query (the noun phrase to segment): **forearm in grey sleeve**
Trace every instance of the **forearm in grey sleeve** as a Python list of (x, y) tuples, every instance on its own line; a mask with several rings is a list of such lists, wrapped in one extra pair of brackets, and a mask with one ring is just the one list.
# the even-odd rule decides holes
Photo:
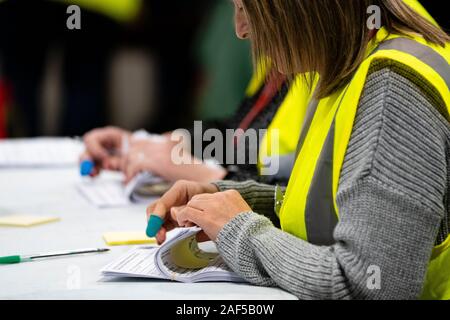
[[(252, 283), (265, 286), (278, 286), (294, 294), (301, 299), (413, 299), (418, 297), (422, 287), (425, 269), (431, 253), (440, 219), (438, 215), (426, 208), (409, 201), (399, 201), (398, 195), (386, 189), (376, 181), (368, 178), (340, 195), (339, 204), (342, 217), (335, 231), (336, 244), (329, 247), (315, 246), (275, 228), (269, 220), (255, 213), (246, 213), (238, 216), (220, 232), (217, 242), (220, 253), (233, 270)], [(371, 266), (380, 270), (380, 289), (369, 286)], [(416, 216), (411, 219), (412, 211)]]
[[(302, 299), (414, 299), (420, 296), (428, 263), (443, 217), (447, 213), (444, 204), (447, 182), (447, 148), (450, 129), (445, 119), (439, 115), (426, 94), (415, 86), (401, 71), (391, 66), (388, 70), (379, 67), (367, 78), (366, 95), (362, 97), (342, 173), (337, 197), (340, 219), (334, 231), (335, 244), (331, 246), (316, 246), (286, 233), (273, 227), (269, 220), (253, 212), (238, 215), (222, 229), (218, 236), (217, 243), (219, 251), (233, 270), (252, 283), (259, 285), (279, 286)], [(373, 285), (373, 276), (379, 276), (379, 285)]]

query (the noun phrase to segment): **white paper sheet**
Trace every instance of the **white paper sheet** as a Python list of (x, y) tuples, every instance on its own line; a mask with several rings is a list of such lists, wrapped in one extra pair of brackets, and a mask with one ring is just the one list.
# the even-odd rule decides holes
[(122, 182), (124, 178), (108, 176), (110, 177), (103, 177), (91, 179), (92, 178), (85, 178), (76, 186), (79, 192), (93, 205), (99, 208), (110, 208), (127, 206), (132, 204), (128, 196), (125, 191), (125, 187)]
[(99, 208), (110, 208), (128, 206), (136, 202), (141, 202), (149, 203), (156, 199), (156, 197), (143, 198), (139, 201), (135, 201), (137, 197), (132, 197), (133, 192), (141, 185), (147, 183), (157, 183), (163, 181), (159, 178), (155, 177), (148, 173), (142, 173), (138, 175), (126, 185), (123, 184), (124, 179), (124, 175), (120, 173), (110, 173), (102, 174), (100, 177), (94, 178), (87, 177), (81, 178), (81, 182), (77, 184), (77, 188), (82, 195), (92, 204)]
[(150, 246), (145, 246), (133, 249), (124, 256), (119, 259), (114, 261), (106, 266), (101, 271), (107, 276), (137, 277), (162, 279), (166, 279), (166, 277), (158, 271), (154, 262), (155, 260), (155, 255), (158, 248)]
[(54, 167), (77, 166), (80, 155), (84, 148), (82, 142), (69, 138), (36, 138), (32, 139), (12, 139), (0, 140), (0, 168), (33, 168)]

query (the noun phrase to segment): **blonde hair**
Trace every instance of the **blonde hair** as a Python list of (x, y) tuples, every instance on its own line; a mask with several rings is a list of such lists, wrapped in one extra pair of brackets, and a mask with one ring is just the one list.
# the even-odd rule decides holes
[(284, 71), (292, 78), (299, 70), (319, 72), (321, 78), (316, 97), (321, 98), (328, 96), (349, 82), (352, 76), (364, 59), (371, 32), (367, 26), (368, 15), (367, 10), (369, 6), (376, 5), (380, 8), (383, 26), (391, 33), (401, 34), (414, 33), (420, 34), (429, 42), (441, 46), (450, 41), (450, 37), (442, 30), (418, 14), (401, 0), (243, 0), (244, 8), (248, 16), (253, 50), (254, 61), (266, 61), (268, 56), (273, 64)]

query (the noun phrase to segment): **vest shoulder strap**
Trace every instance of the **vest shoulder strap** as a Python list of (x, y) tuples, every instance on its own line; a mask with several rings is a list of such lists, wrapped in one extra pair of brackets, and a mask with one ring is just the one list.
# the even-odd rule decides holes
[[(426, 65), (436, 72), (442, 79), (445, 83), (448, 90), (450, 87), (450, 67), (449, 63), (445, 57), (446, 53), (449, 53), (450, 58), (450, 52), (444, 48), (441, 52), (436, 51), (433, 47), (429, 46), (408, 38), (399, 37), (384, 41), (378, 47), (373, 54), (375, 57), (382, 57), (386, 51), (393, 51), (394, 54), (390, 57), (401, 62), (403, 60), (399, 53), (407, 54), (417, 59), (424, 65)], [(423, 66), (413, 65), (409, 65), (414, 69), (422, 69)], [(417, 70), (422, 71), (424, 70)]]

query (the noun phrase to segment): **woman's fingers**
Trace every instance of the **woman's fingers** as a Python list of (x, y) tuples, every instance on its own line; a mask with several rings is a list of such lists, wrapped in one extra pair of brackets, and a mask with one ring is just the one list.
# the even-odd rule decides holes
[(98, 176), (100, 172), (101, 168), (98, 163), (93, 161), (91, 156), (87, 151), (86, 151), (82, 153), (79, 158), (79, 162), (80, 164), (84, 161), (89, 160), (87, 161), (92, 161), (94, 162), (94, 167), (92, 169), (89, 175), (92, 177)]
[(195, 225), (202, 227), (202, 224), (203, 220), (201, 216), (204, 216), (202, 211), (195, 208), (189, 207), (191, 206), (187, 206), (185, 207), (177, 213), (177, 219), (178, 225), (183, 227), (187, 227)]
[(120, 171), (121, 171), (121, 164), (122, 158), (121, 156), (113, 155), (114, 156), (110, 156), (103, 161), (103, 168), (107, 170)]
[(147, 219), (149, 219), (151, 215), (155, 215), (159, 217), (163, 220), (164, 220), (166, 219), (166, 215), (168, 211), (167, 206), (160, 200), (158, 200), (147, 208)]
[(120, 157), (120, 161), (119, 165), (120, 171), (122, 171), (124, 174), (126, 171), (129, 160), (129, 157), (130, 153), (128, 153), (123, 155)]
[(99, 140), (86, 138), (84, 142), (87, 152), (89, 155), (89, 157), (94, 159), (95, 160), (102, 161), (108, 157), (109, 156), (108, 152), (102, 145)]
[(118, 128), (110, 127), (96, 129), (91, 131), (84, 136), (84, 142), (86, 150), (82, 157), (85, 159), (93, 160), (100, 169), (118, 170), (117, 161), (113, 158), (119, 157), (117, 154), (121, 147), (123, 138), (130, 134), (129, 133)]
[(202, 194), (192, 197), (192, 199), (187, 204), (189, 207), (197, 209), (201, 211), (205, 211), (210, 212), (215, 211), (216, 206), (220, 206), (221, 200), (220, 194)]
[(203, 194), (199, 194), (192, 197), (190, 201), (210, 201), (216, 199), (218, 193), (213, 194), (211, 193), (205, 193)]
[(166, 234), (167, 232), (166, 227), (163, 226), (159, 231), (155, 237), (158, 244), (159, 245), (165, 242), (166, 238)]
[(112, 170), (116, 171), (120, 171), (121, 169), (121, 159), (124, 157), (120, 156), (115, 156), (110, 158), (110, 163)]
[(108, 151), (105, 146), (107, 141), (109, 140), (107, 135), (100, 133), (100, 131), (93, 130), (93, 131), (85, 135), (84, 142), (86, 150), (88, 157), (97, 161), (102, 161), (108, 157), (109, 155)]
[(178, 219), (180, 212), (182, 212), (186, 207), (184, 204), (183, 206), (173, 207), (170, 209), (170, 213), (171, 221), (175, 222), (177, 223), (177, 227), (190, 227), (194, 226), (194, 224), (190, 222), (188, 222), (185, 224), (180, 224)]
[(216, 234), (214, 231), (215, 227), (214, 216), (208, 212), (209, 213), (187, 206), (180, 211), (177, 217), (178, 219), (178, 224), (185, 227), (196, 226), (204, 229), (196, 235), (197, 242), (202, 242), (211, 240), (215, 239)]
[(134, 162), (130, 162), (127, 166), (125, 173), (125, 183), (127, 183), (131, 181), (139, 172), (143, 171), (142, 165), (139, 163)]
[[(147, 209), (147, 235), (151, 237), (151, 236), (155, 236), (158, 244), (164, 243), (166, 236), (166, 232), (174, 228), (173, 224), (171, 219), (167, 219), (167, 207), (161, 201), (157, 201), (151, 205)], [(155, 222), (151, 218), (152, 215), (159, 217), (163, 222), (162, 226), (151, 226), (149, 224)], [(150, 230), (156, 231), (155, 234), (148, 234), (150, 228)], [(153, 230), (158, 227), (158, 230)]]
[(152, 203), (147, 207), (146, 211), (147, 221), (149, 220), (151, 214), (153, 213), (154, 209), (155, 208), (158, 201), (156, 201)]
[(100, 174), (101, 168), (97, 165), (95, 165), (92, 170), (90, 174), (88, 175), (91, 177), (96, 177)]
[[(182, 185), (176, 184), (157, 201), (151, 204), (147, 209), (147, 219), (149, 220), (152, 215), (159, 217), (160, 219), (164, 221), (163, 225), (164, 229), (159, 231), (157, 234), (158, 241), (165, 241), (165, 232), (169, 229), (175, 227), (176, 219), (172, 216), (176, 214), (176, 207), (181, 206), (186, 204), (187, 200), (184, 199), (185, 193)], [(172, 208), (174, 209), (172, 213)]]
[(171, 220), (167, 220), (163, 225), (158, 232), (155, 237), (157, 241), (158, 244), (162, 244), (166, 239), (166, 233), (178, 227), (178, 225)]
[(171, 208), (170, 209), (170, 217), (172, 221), (177, 221), (177, 217), (180, 211), (186, 207), (187, 206), (183, 205), (181, 206), (175, 206)]
[(197, 233), (196, 238), (197, 242), (204, 242), (209, 241), (211, 240), (209, 236), (203, 231), (199, 231), (201, 232)]
[(125, 175), (126, 184), (140, 172), (145, 171), (149, 172), (153, 172), (152, 167), (153, 160), (149, 158), (143, 149), (140, 145), (135, 145), (137, 146), (131, 148), (130, 152), (125, 156), (123, 157), (120, 166), (121, 170)]
[(189, 186), (190, 188), (189, 182), (184, 181), (180, 180), (173, 185), (161, 198), (160, 200), (169, 208), (186, 205), (189, 200)]
[[(191, 198), (198, 194), (208, 192), (212, 193), (217, 192), (217, 188), (213, 185), (196, 183), (180, 180), (172, 186), (172, 188), (168, 191), (157, 201), (148, 206), (147, 211), (147, 219), (150, 219), (150, 215), (155, 215), (162, 219), (164, 223), (162, 227), (156, 235), (159, 244), (165, 241), (166, 232), (179, 225), (178, 217)], [(194, 217), (184, 223), (184, 225), (199, 225), (195, 219), (197, 219)]]
[(80, 163), (86, 160), (91, 160), (91, 158), (88, 152), (86, 151), (84, 151), (79, 157), (79, 159), (78, 159)]
[(152, 172), (150, 164), (150, 161), (146, 160), (144, 154), (141, 152), (137, 153), (129, 154), (124, 165), (123, 171), (125, 175), (125, 182), (127, 183), (132, 179), (138, 174), (143, 171)]

